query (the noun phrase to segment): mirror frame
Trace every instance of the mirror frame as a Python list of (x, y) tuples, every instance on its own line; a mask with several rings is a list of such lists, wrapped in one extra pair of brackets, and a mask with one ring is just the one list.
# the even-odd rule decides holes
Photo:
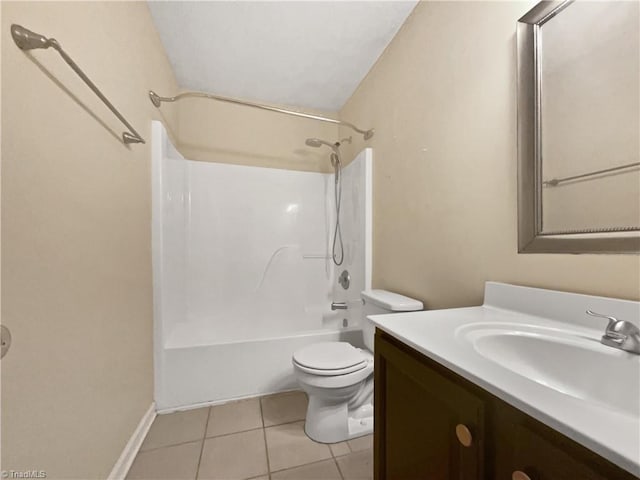
[(540, 27), (572, 3), (573, 0), (563, 1), (541, 1), (517, 21), (517, 121), (518, 181), (518, 253), (640, 253), (640, 230), (635, 229), (599, 231), (575, 233), (544, 234), (542, 230), (541, 186), (542, 178), (541, 145), (541, 109), (540, 105), (541, 79), (539, 56), (541, 41)]

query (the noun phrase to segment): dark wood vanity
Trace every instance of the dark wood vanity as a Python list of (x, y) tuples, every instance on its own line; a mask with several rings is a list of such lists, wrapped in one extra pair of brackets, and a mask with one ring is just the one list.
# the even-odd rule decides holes
[(565, 436), (515, 408), (382, 331), (378, 329), (376, 333), (375, 354), (375, 400), (374, 479), (379, 480), (485, 480), (629, 480), (638, 478)]

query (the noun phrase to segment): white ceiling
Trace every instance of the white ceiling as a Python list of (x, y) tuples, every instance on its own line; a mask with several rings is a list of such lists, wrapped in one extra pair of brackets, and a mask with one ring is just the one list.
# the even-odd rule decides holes
[[(258, 101), (335, 111), (342, 107), (404, 22), (417, 1), (337, 1), (148, 1), (151, 13), (181, 88)], [(171, 95), (176, 92), (157, 92), (161, 95)]]

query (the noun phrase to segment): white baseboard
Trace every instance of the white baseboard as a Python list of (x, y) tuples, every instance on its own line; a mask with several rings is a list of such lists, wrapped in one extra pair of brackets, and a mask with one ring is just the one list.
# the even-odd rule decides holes
[(126, 445), (124, 449), (106, 480), (124, 480), (148, 432), (156, 416), (155, 402), (153, 402), (140, 421)]

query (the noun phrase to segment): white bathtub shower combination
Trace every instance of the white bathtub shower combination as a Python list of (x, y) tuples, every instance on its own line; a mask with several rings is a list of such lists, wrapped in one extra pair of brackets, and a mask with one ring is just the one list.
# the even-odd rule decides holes
[[(371, 287), (371, 149), (366, 149), (344, 169), (341, 220), (345, 252), (344, 264), (336, 268), (331, 259), (331, 243), (335, 218), (333, 198), (334, 175), (193, 161), (184, 159), (171, 144), (161, 123), (153, 121), (152, 171), (153, 222), (155, 401), (160, 411), (297, 388), (290, 359), (294, 350), (309, 343), (344, 339), (354, 344), (361, 344), (360, 321), (360, 292)], [(350, 272), (351, 286), (345, 291), (336, 280), (344, 268)], [(331, 301), (348, 302), (349, 310), (335, 312), (330, 310)]]

